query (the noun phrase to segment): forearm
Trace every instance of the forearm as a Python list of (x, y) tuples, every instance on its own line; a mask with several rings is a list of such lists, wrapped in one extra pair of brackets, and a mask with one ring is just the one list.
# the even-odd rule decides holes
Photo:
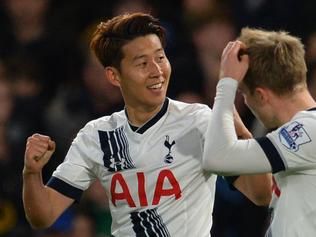
[(255, 175), (244, 175), (239, 177), (233, 184), (237, 190), (238, 189), (241, 192), (249, 199), (254, 203), (259, 206), (268, 206), (271, 200), (272, 190), (272, 177), (271, 173), (265, 173), (267, 174)]
[(204, 151), (203, 164), (204, 168), (215, 173), (223, 175), (233, 175), (246, 174), (265, 173), (271, 171), (271, 167), (263, 151), (254, 139), (244, 140), (238, 140), (235, 129), (233, 112), (234, 108), (234, 100), (237, 87), (237, 82), (235, 82), (231, 79), (222, 79), (218, 84), (212, 117), (206, 135), (206, 139)]
[(23, 202), (26, 216), (29, 222), (33, 228), (45, 228), (51, 225), (55, 220), (53, 213), (53, 207), (51, 204), (50, 197), (48, 189), (44, 186), (41, 173), (27, 173), (23, 172)]

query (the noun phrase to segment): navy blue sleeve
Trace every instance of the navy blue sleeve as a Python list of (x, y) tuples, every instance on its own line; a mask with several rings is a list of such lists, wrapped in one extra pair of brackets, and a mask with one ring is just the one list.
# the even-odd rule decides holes
[(241, 176), (222, 176), (222, 177), (226, 182), (228, 185), (230, 189), (235, 191), (236, 189), (233, 184), (234, 184), (234, 182)]
[(65, 182), (64, 181), (53, 176), (52, 176), (46, 185), (54, 189), (60, 193), (70, 198), (75, 200), (75, 202), (79, 202), (81, 197), (83, 193), (83, 190), (77, 188)]
[(269, 161), (272, 168), (272, 173), (277, 173), (277, 172), (285, 170), (285, 167), (284, 162), (281, 157), (279, 153), (271, 141), (266, 137), (262, 137), (254, 139), (259, 143), (259, 144), (263, 150), (266, 156)]

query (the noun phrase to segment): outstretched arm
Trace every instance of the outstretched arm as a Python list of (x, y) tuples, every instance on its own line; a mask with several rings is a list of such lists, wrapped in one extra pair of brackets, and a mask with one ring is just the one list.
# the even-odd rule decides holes
[(25, 212), (27, 219), (33, 228), (46, 228), (53, 224), (55, 221), (63, 212), (67, 208), (72, 204), (74, 200), (63, 195), (51, 188), (44, 186), (42, 178), (42, 169), (50, 159), (55, 149), (55, 142), (51, 140), (48, 136), (37, 134), (35, 134), (27, 139), (24, 161), (23, 178), (23, 201)]

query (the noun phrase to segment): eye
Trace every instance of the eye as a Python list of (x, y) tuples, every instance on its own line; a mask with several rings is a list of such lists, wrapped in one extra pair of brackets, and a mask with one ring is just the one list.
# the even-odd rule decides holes
[(140, 67), (143, 68), (147, 66), (147, 62), (143, 61), (145, 62), (141, 62), (135, 65), (138, 66), (136, 67)]
[(165, 58), (165, 56), (163, 55), (159, 56), (158, 55), (157, 62), (159, 63), (163, 62)]

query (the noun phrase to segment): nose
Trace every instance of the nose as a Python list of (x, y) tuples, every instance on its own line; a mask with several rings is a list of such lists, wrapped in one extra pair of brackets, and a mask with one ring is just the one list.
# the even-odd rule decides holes
[(153, 77), (159, 77), (163, 74), (161, 66), (159, 65), (160, 64), (154, 61), (153, 60), (150, 66), (150, 76)]

